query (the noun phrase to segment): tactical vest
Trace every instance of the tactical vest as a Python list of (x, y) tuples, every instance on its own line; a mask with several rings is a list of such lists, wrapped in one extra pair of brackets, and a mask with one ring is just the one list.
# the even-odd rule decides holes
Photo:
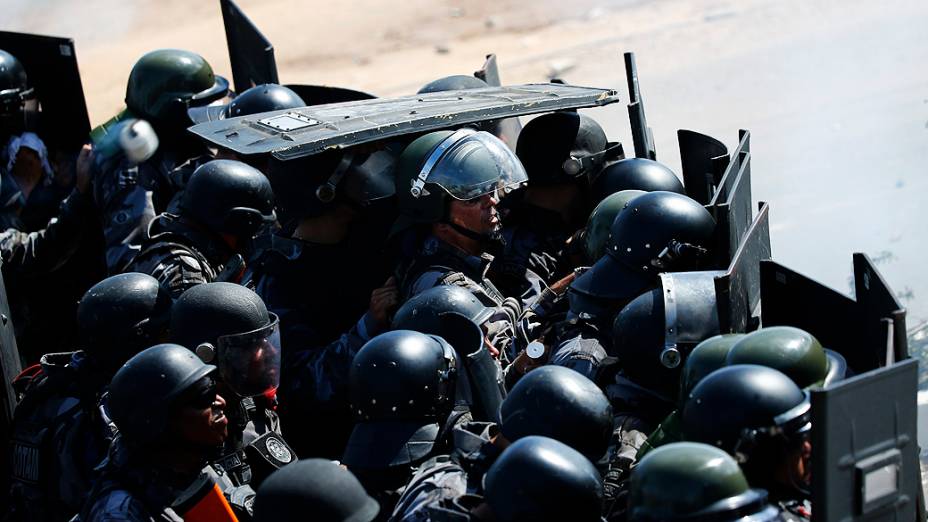
[(486, 276), (487, 269), (493, 258), (487, 254), (481, 255), (479, 263), (473, 262), (474, 256), (470, 256), (439, 240), (430, 237), (426, 239), (418, 253), (408, 263), (401, 263), (396, 272), (397, 283), (404, 300), (410, 298), (414, 286), (421, 277), (430, 272), (436, 272), (441, 274), (436, 280), (434, 286), (445, 285), (458, 285), (471, 292), (487, 307), (497, 307), (502, 305), (505, 297)]
[(112, 433), (102, 428), (103, 423), (94, 405), (88, 406), (80, 396), (77, 371), (68, 366), (74, 353), (56, 353), (43, 356), (42, 371), (19, 379), (18, 386), (25, 386), (22, 400), (16, 409), (9, 450), (10, 466), (10, 510), (16, 519), (43, 521), (67, 519), (79, 509), (90, 486), (93, 464), (87, 465), (85, 461), (96, 460), (97, 455), (90, 455), (98, 450), (102, 459)]

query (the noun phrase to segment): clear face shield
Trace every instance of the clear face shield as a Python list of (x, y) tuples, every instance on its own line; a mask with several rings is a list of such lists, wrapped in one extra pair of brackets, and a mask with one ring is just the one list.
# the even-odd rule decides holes
[(418, 197), (426, 192), (425, 183), (437, 184), (453, 198), (463, 201), (471, 200), (498, 190), (498, 197), (502, 197), (528, 182), (528, 177), (518, 157), (498, 138), (487, 132), (465, 128), (454, 132), (440, 143), (427, 158), (413, 182), (410, 190), (413, 197)]
[(271, 313), (271, 322), (263, 328), (250, 332), (219, 337), (218, 342), (218, 367), (222, 379), (234, 392), (243, 397), (250, 397), (270, 393), (278, 388), (280, 376), (281, 354), (279, 323), (277, 316)]

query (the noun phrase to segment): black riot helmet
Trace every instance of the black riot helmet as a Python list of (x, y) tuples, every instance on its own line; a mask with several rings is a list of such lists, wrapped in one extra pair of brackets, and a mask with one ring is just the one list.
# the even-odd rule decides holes
[(375, 147), (353, 147), (345, 151), (329, 150), (296, 160), (270, 162), (267, 174), (273, 188), (282, 223), (306, 217), (316, 217), (324, 214), (341, 202), (360, 210), (373, 208), (381, 211), (387, 205), (392, 212), (392, 197), (395, 193), (395, 170), (397, 159), (403, 149), (403, 144), (395, 142), (380, 143)]
[(678, 397), (681, 366), (689, 353), (700, 342), (720, 332), (714, 282), (714, 277), (718, 272), (661, 273), (659, 286), (635, 298), (616, 315), (612, 329), (613, 350), (611, 354), (619, 358), (626, 376), (635, 383), (658, 393), (668, 400), (673, 401)]
[(539, 435), (549, 437), (564, 443), (583, 454), (593, 462), (597, 462), (605, 455), (612, 432), (613, 417), (611, 403), (602, 391), (589, 379), (577, 372), (560, 366), (545, 366), (533, 370), (520, 379), (510, 391), (501, 408), (501, 432), (508, 440), (514, 441), (530, 435)]
[(711, 244), (716, 221), (702, 205), (686, 196), (664, 191), (646, 193), (631, 200), (614, 221), (604, 255), (588, 270), (574, 281), (570, 288), (576, 292), (623, 305), (646, 289), (655, 285), (657, 273), (696, 270)]
[(663, 191), (685, 194), (683, 185), (679, 178), (665, 165), (656, 161), (644, 158), (626, 158), (608, 165), (594, 179), (591, 184), (591, 197), (594, 202), (601, 201), (611, 194), (626, 190), (641, 190), (646, 192)]
[(619, 146), (609, 144), (604, 131), (596, 121), (588, 116), (573, 112), (555, 112), (536, 117), (526, 124), (519, 135), (516, 153), (523, 164), (528, 175), (530, 185), (550, 185), (590, 179), (595, 176), (606, 162), (622, 152)]
[(223, 77), (214, 75), (212, 68), (201, 55), (188, 51), (175, 49), (162, 49), (148, 52), (140, 58), (133, 67), (129, 77), (125, 102), (130, 111), (138, 117), (148, 120), (157, 127), (169, 127), (180, 132), (191, 124), (187, 112), (189, 107), (207, 105), (224, 97), (228, 92), (228, 81)]
[(352, 360), (349, 376), (349, 404), (357, 420), (342, 459), (349, 468), (378, 469), (409, 464), (420, 460), (430, 454), (441, 427), (454, 406), (459, 364), (452, 347), (440, 337), (407, 330), (396, 330), (379, 335), (367, 342)]
[(126, 273), (109, 277), (90, 288), (79, 301), (77, 312), (77, 321), (84, 350), (107, 367), (114, 365), (113, 371), (130, 357), (143, 349), (159, 342), (166, 333), (170, 316), (172, 300), (168, 291), (163, 288), (157, 280), (149, 275), (140, 273)]
[(176, 301), (172, 311), (170, 324), (171, 340), (192, 350), (204, 361), (218, 365), (223, 383), (242, 397), (260, 395), (275, 390), (279, 383), (281, 349), (278, 318), (269, 312), (261, 298), (253, 291), (241, 285), (223, 282), (213, 282), (194, 286), (184, 292)]
[(190, 118), (194, 123), (200, 123), (273, 111), (303, 107), (307, 105), (299, 95), (287, 87), (276, 84), (263, 84), (252, 87), (237, 95), (230, 103), (223, 105), (211, 105), (199, 107), (193, 107), (187, 111)]
[(429, 93), (484, 88), (488, 86), (486, 82), (473, 76), (463, 75), (451, 75), (429, 82), (418, 90), (416, 94), (425, 94)]
[(779, 520), (779, 510), (768, 503), (766, 490), (752, 489), (736, 461), (722, 450), (705, 444), (685, 442), (679, 442), (660, 447), (648, 453), (633, 470), (630, 479), (628, 507), (628, 520), (638, 522), (687, 522), (702, 521), (725, 522), (773, 522)]
[(0, 115), (19, 115), (22, 111), (23, 106), (27, 100), (34, 98), (34, 90), (29, 86), (26, 72), (21, 62), (10, 53), (0, 49)]
[(439, 285), (422, 292), (409, 299), (398, 309), (393, 318), (392, 329), (405, 329), (418, 331), (435, 335), (440, 335), (445, 325), (442, 316), (449, 313), (457, 313), (464, 316), (479, 325), (483, 323), (494, 314), (494, 310), (485, 306), (470, 292), (461, 287), (453, 285)]
[(579, 452), (564, 443), (543, 436), (527, 436), (515, 442), (504, 451), (488, 470), (484, 479), (485, 500), (499, 522), (532, 521), (553, 521), (599, 522), (603, 498), (602, 479), (593, 464)]
[(275, 222), (274, 203), (274, 195), (269, 181), (260, 171), (244, 163), (231, 160), (212, 160), (198, 167), (191, 176), (184, 191), (180, 204), (180, 212), (182, 216), (194, 220), (217, 234), (225, 234), (245, 240), (250, 239), (262, 225)]
[[(784, 460), (787, 452), (796, 448), (809, 437), (811, 408), (808, 394), (804, 392), (788, 377), (775, 369), (756, 365), (734, 365), (719, 369), (702, 379), (691, 392), (683, 408), (682, 419), (683, 436), (686, 440), (711, 444), (721, 448), (739, 460), (750, 482), (770, 490), (773, 485), (770, 472), (779, 460)], [(796, 485), (799, 491), (807, 490), (807, 485)]]
[(380, 508), (376, 500), (369, 496), (354, 475), (334, 462), (323, 459), (309, 459), (298, 461), (283, 467), (271, 474), (259, 487), (254, 503), (253, 522), (276, 522), (301, 519), (310, 515), (315, 522), (368, 522), (375, 519)]
[(216, 367), (202, 362), (192, 351), (175, 344), (160, 344), (142, 351), (131, 358), (118, 370), (110, 383), (106, 408), (127, 444), (137, 446), (150, 445), (158, 442), (164, 434), (171, 414), (177, 406), (178, 399), (202, 379), (216, 371)]

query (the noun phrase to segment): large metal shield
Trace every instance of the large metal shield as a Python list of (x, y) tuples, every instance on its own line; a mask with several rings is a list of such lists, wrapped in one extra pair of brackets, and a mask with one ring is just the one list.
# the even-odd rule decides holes
[(233, 0), (219, 0), (224, 24), (235, 92), (240, 93), (256, 85), (271, 83), (279, 83), (276, 63), (273, 46), (270, 42), (236, 4)]
[(719, 311), (719, 321), (723, 332), (748, 332), (756, 329), (759, 323), (759, 310), (761, 298), (761, 261), (771, 259), (771, 249), (769, 227), (769, 205), (761, 202), (758, 214), (745, 234), (725, 274), (715, 279)]
[(712, 137), (690, 130), (680, 129), (677, 134), (680, 151), (683, 181), (688, 196), (704, 205), (709, 203), (721, 178), (723, 171), (730, 161), (726, 146), (720, 141)]
[(0, 48), (9, 52), (21, 61), (27, 73), (29, 83), (35, 90), (42, 109), (38, 132), (51, 151), (76, 154), (87, 139), (91, 129), (73, 40), (69, 38), (0, 31)]
[(917, 396), (918, 364), (912, 359), (841, 381), (827, 388), (812, 391), (812, 521), (887, 521), (916, 520), (921, 487), (917, 443)]
[(475, 123), (559, 110), (602, 106), (619, 101), (615, 90), (553, 84), (529, 84), (504, 87), (492, 87), (355, 101), (271, 112), (193, 125), (189, 130), (209, 142), (243, 155), (272, 153), (276, 159), (287, 160), (314, 155), (327, 149), (339, 149), (360, 144), (390, 139)]

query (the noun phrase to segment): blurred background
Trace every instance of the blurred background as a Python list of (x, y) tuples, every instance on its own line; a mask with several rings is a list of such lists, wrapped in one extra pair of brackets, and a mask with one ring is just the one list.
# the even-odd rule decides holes
[[(617, 88), (627, 102), (621, 52), (636, 51), (642, 92), (659, 159), (680, 172), (675, 130), (684, 127), (714, 136), (734, 149), (740, 128), (752, 131), (753, 199), (770, 202), (774, 259), (845, 293), (852, 293), (851, 254), (863, 251), (874, 260), (907, 309), (911, 352), (928, 353), (928, 200), (928, 37), (928, 2), (921, 0), (876, 2), (824, 0), (575, 0), (569, 5), (560, 1), (471, 0), (467, 2), (438, 0), (324, 2), (304, 0), (238, 0), (239, 5), (274, 44), (281, 82), (338, 85), (382, 95), (411, 94), (426, 82), (448, 74), (469, 74), (481, 66), (486, 53), (497, 53), (503, 83), (541, 82), (556, 76), (574, 84)], [(135, 60), (149, 50), (164, 47), (186, 48), (204, 55), (218, 73), (231, 76), (218, 0), (0, 0), (0, 29), (73, 37), (92, 123), (100, 124), (122, 108), (127, 76)], [(611, 136), (633, 149), (624, 103), (591, 112)], [(923, 373), (922, 386), (928, 388), (928, 373)]]

